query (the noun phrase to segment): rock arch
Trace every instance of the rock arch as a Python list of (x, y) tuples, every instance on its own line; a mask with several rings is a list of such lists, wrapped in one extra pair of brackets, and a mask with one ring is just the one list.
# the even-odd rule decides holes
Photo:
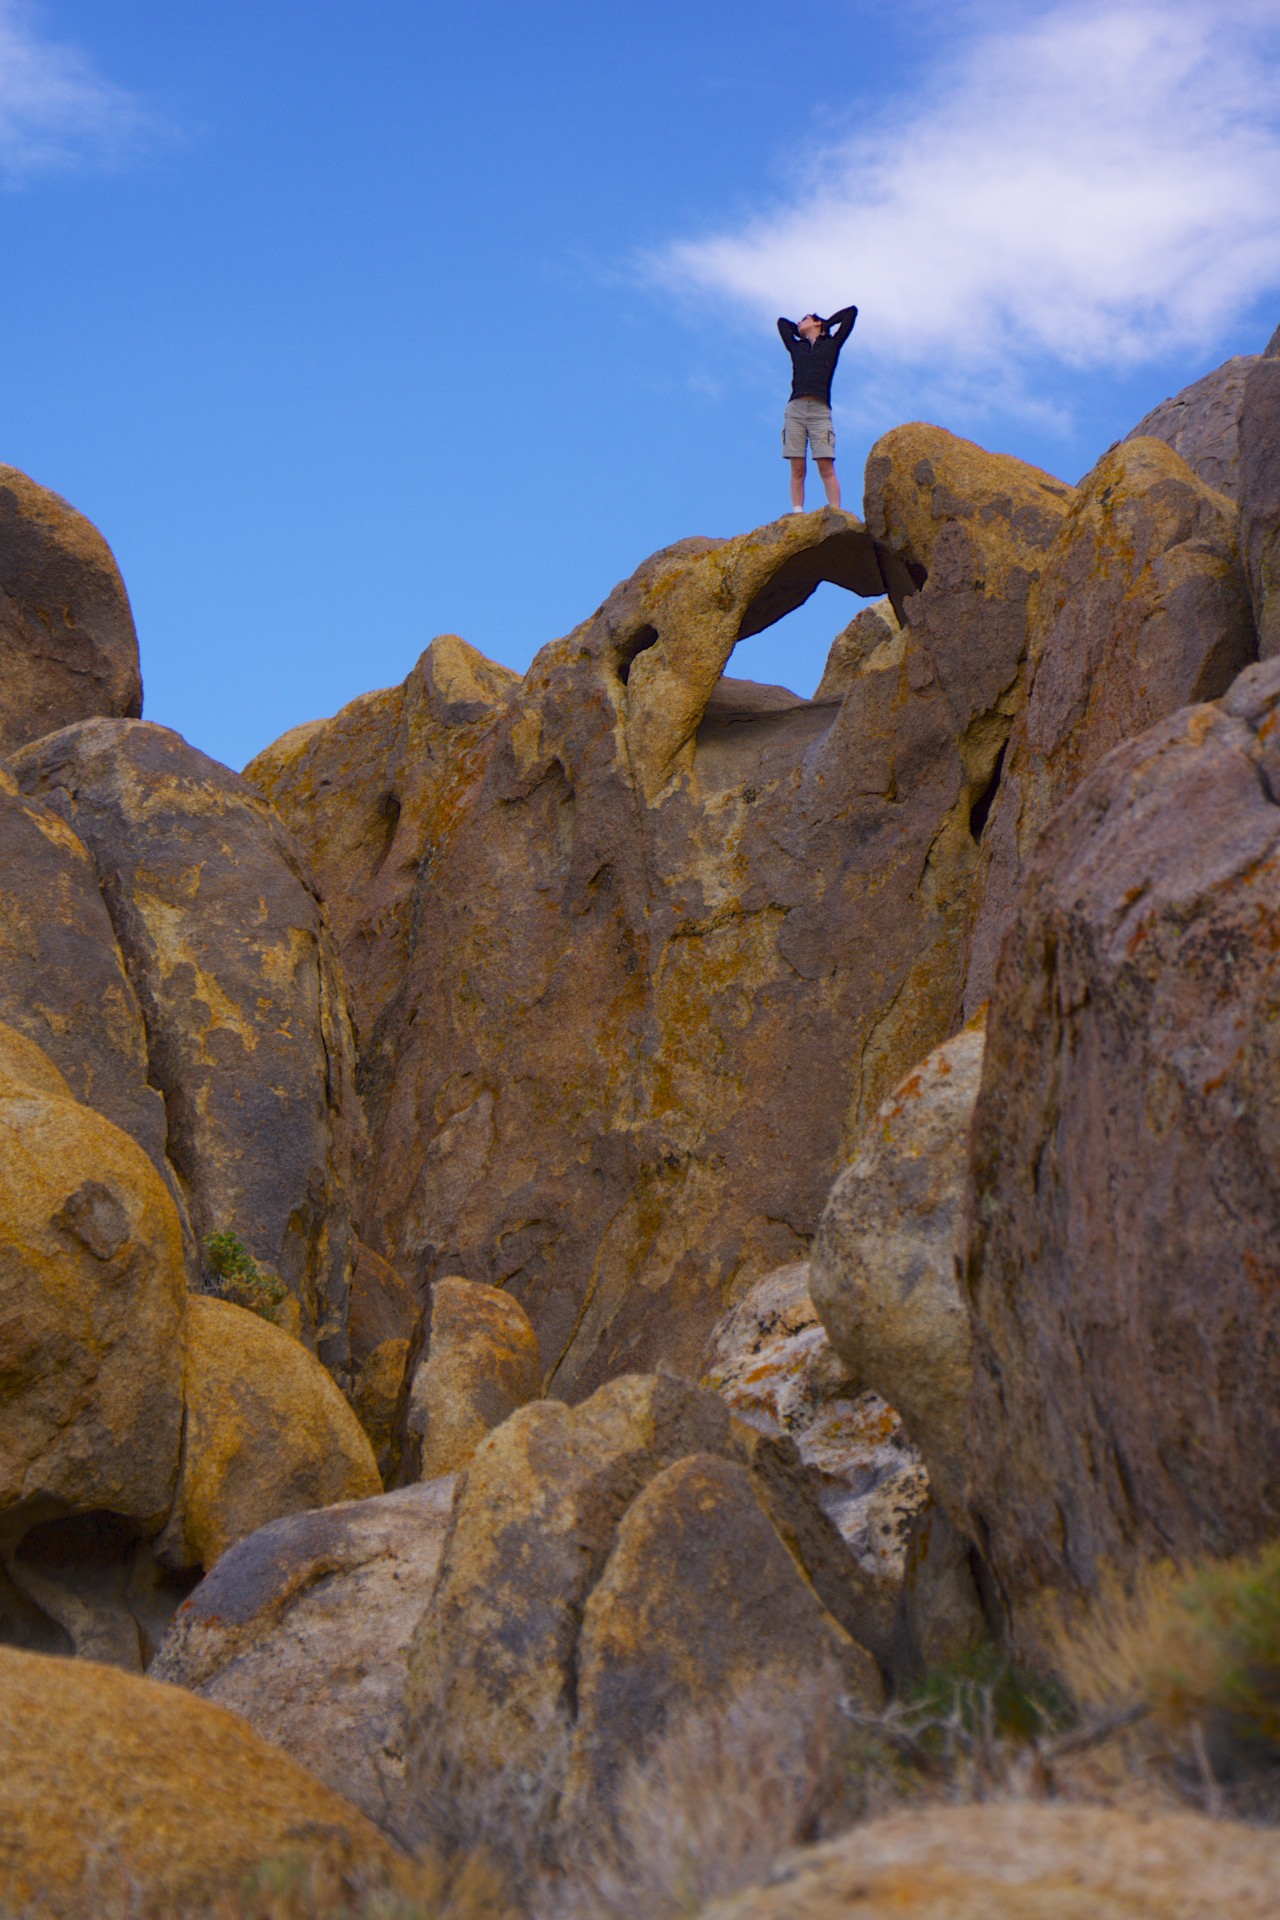
[(738, 642), (765, 630), (804, 603), (824, 580), (871, 599), (887, 594), (901, 619), (906, 600), (924, 584), (924, 567), (906, 562), (873, 537), (856, 517), (828, 508), (820, 513), (790, 516), (727, 542), (685, 542), (656, 556), (616, 592), (597, 617), (606, 628), (608, 652), (619, 680), (632, 766), (646, 800), (652, 803), (688, 765), (693, 743), (715, 689)]

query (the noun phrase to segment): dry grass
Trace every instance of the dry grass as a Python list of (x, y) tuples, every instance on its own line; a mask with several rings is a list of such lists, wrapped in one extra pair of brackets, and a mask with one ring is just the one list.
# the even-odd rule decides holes
[(567, 1725), (547, 1732), (536, 1769), (522, 1764), (478, 1766), (473, 1754), (502, 1751), (502, 1723), (499, 1715), (487, 1737), (473, 1724), (466, 1729), (468, 1750), (456, 1751), (448, 1741), (449, 1715), (428, 1710), (416, 1716), (407, 1757), (406, 1808), (397, 1838), (404, 1844), (427, 1852), (455, 1876), (472, 1872), (478, 1862), (514, 1909), (533, 1904), (546, 1879), (558, 1870), (559, 1838), (556, 1820), (568, 1762), (570, 1735)]
[(623, 1777), (611, 1816), (596, 1832), (562, 1835), (561, 1873), (545, 1887), (539, 1910), (544, 1920), (676, 1920), (764, 1878), (778, 1859), (798, 1844), (840, 1831), (863, 1811), (853, 1756), (860, 1739), (843, 1712), (837, 1676), (818, 1672), (803, 1687), (764, 1678), (719, 1709), (683, 1715)]
[[(452, 1869), (429, 1855), (419, 1857), (393, 1877), (356, 1868), (322, 1849), (266, 1861), (242, 1887), (185, 1899), (179, 1911), (170, 1896), (143, 1887), (124, 1867), (102, 1864), (88, 1876), (78, 1905), (59, 1895), (57, 1910), (67, 1920), (176, 1920), (180, 1910), (182, 1920), (515, 1920), (503, 1886), (480, 1859)], [(28, 1911), (0, 1907), (0, 1920), (28, 1920)]]
[(1126, 1583), (1112, 1573), (1102, 1580), (1097, 1598), (1081, 1613), (1060, 1612), (1050, 1626), (1051, 1656), (1065, 1686), (1085, 1712), (1128, 1722), (1124, 1745), (1127, 1767), (1136, 1784), (1146, 1775), (1180, 1798), (1213, 1813), (1229, 1812), (1266, 1820), (1280, 1818), (1280, 1542), (1253, 1554), (1181, 1568), (1169, 1563), (1144, 1568)]

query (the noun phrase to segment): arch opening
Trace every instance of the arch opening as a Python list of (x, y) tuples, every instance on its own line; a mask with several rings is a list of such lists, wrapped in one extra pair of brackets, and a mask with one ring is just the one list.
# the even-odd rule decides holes
[(874, 539), (863, 527), (843, 527), (810, 548), (790, 555), (757, 593), (743, 613), (736, 638), (740, 641), (764, 630), (803, 604), (824, 580), (868, 600), (888, 596), (901, 623), (905, 600), (925, 583), (925, 569), (903, 561)]
[(812, 701), (817, 695), (836, 644), (852, 622), (875, 604), (829, 582), (821, 582), (800, 605), (758, 633), (738, 643), (726, 669), (726, 682), (743, 681), (767, 688), (787, 689), (797, 701)]

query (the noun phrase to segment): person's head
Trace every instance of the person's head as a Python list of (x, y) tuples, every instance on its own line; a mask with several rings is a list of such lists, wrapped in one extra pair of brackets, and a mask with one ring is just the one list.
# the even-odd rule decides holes
[(825, 323), (820, 317), (813, 313), (808, 313), (798, 322), (798, 330), (802, 337), (811, 343), (821, 336), (825, 329)]

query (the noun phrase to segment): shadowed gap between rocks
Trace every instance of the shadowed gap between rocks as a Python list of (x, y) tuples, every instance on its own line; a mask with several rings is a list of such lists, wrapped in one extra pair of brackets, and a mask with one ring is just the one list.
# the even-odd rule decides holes
[(618, 674), (624, 685), (629, 682), (631, 669), (635, 659), (643, 652), (655, 645), (659, 638), (657, 630), (651, 625), (645, 625), (627, 639), (620, 650), (618, 661)]
[(1007, 739), (999, 749), (989, 782), (971, 808), (969, 826), (971, 836), (976, 843), (980, 843), (1000, 787), (1008, 745)]

